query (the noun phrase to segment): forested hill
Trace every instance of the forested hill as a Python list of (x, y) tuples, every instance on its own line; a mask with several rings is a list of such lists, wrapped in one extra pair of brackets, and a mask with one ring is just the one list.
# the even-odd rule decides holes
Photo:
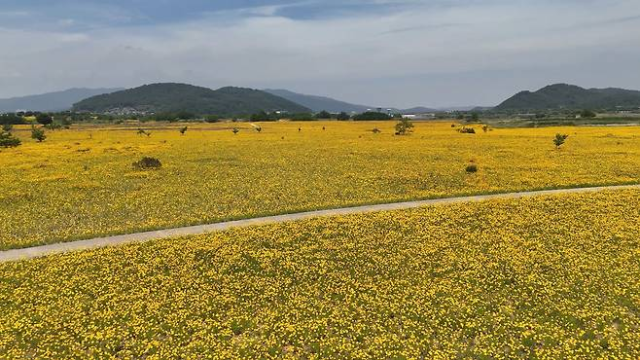
[(233, 116), (250, 114), (262, 111), (287, 111), (293, 113), (308, 112), (309, 109), (285, 99), (262, 91), (245, 88), (231, 87), (225, 87), (217, 90), (185, 84), (171, 83), (162, 83), (142, 86), (109, 94), (100, 95), (83, 100), (74, 105), (74, 111), (106, 112), (114, 109), (131, 108), (139, 111), (154, 112), (179, 112), (184, 111), (199, 114), (212, 114)]
[(585, 89), (577, 86), (565, 84), (555, 84), (543, 88), (535, 92), (523, 91), (508, 99), (498, 106), (495, 110), (516, 110), (520, 111), (531, 110), (562, 109), (609, 109), (619, 107), (640, 107), (640, 91), (627, 90), (614, 88), (600, 89)]

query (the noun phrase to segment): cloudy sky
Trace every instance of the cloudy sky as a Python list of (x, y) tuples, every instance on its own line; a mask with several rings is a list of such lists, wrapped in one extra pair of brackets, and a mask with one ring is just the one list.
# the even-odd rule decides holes
[(373, 106), (416, 106), (494, 105), (521, 89), (534, 90), (550, 83), (565, 82), (588, 87), (619, 87), (640, 89), (640, 0), (228, 0), (0, 0), (0, 98), (77, 87), (133, 87), (146, 83), (174, 81), (191, 83), (215, 88), (228, 85), (262, 88), (284, 88), (305, 93), (324, 95)]

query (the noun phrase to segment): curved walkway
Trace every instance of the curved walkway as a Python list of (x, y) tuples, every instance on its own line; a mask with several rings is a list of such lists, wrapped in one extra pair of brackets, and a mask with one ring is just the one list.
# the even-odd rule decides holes
[(314, 211), (250, 219), (172, 229), (146, 232), (61, 243), (0, 252), (0, 263), (5, 262), (30, 259), (60, 253), (116, 246), (135, 243), (193, 235), (197, 235), (227, 230), (227, 229), (293, 221), (318, 217), (365, 213), (416, 208), (431, 205), (443, 205), (483, 201), (495, 199), (516, 199), (526, 197), (533, 197), (558, 194), (589, 193), (609, 190), (640, 189), (640, 185), (624, 185), (622, 186), (612, 186), (581, 188), (535, 191), (459, 197), (424, 200), (352, 207)]

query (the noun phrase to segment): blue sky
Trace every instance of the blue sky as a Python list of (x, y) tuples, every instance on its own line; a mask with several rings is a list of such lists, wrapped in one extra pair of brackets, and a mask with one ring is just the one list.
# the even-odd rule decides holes
[(178, 81), (213, 87), (232, 85), (260, 88), (283, 88), (306, 93), (331, 96), (373, 106), (416, 106), (493, 105), (521, 89), (535, 89), (551, 83), (567, 82), (589, 87), (613, 86), (640, 89), (640, 2), (636, 0), (242, 0), (227, 1), (183, 0), (120, 0), (108, 1), (82, 0), (0, 0), (0, 98), (76, 87), (131, 87), (153, 82)]

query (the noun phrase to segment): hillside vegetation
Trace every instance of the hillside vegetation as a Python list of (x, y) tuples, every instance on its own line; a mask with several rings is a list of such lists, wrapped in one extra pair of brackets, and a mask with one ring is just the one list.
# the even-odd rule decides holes
[(277, 96), (262, 91), (244, 88), (227, 87), (216, 90), (184, 84), (169, 83), (146, 85), (136, 88), (93, 97), (76, 103), (73, 108), (76, 111), (87, 111), (99, 113), (119, 108), (131, 108), (138, 111), (159, 113), (160, 112), (187, 112), (199, 114), (211, 114), (233, 116), (253, 114), (262, 111), (270, 112), (279, 110), (293, 113), (308, 112), (309, 109)]
[(519, 93), (500, 104), (495, 110), (503, 111), (510, 110), (524, 111), (529, 110), (570, 109), (612, 109), (617, 107), (640, 108), (640, 91), (627, 90), (614, 88), (602, 89), (585, 89), (577, 86), (565, 84), (555, 84), (543, 88), (535, 92), (525, 91)]

